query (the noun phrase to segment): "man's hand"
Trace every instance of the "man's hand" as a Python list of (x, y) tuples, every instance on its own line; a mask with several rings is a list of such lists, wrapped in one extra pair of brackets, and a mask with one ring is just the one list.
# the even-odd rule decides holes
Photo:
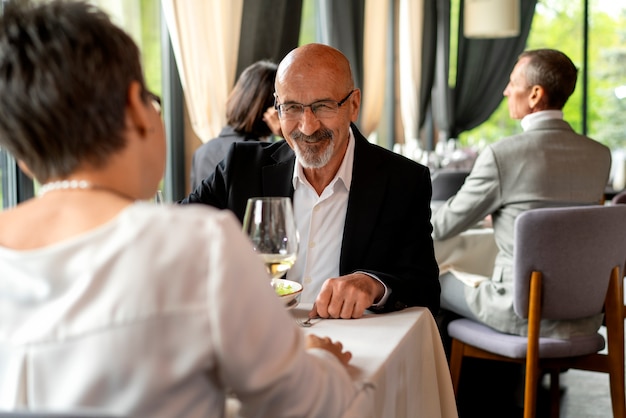
[(354, 273), (348, 275), (327, 279), (324, 283), (321, 290), (309, 315), (310, 317), (333, 318), (339, 318), (346, 319), (362, 317), (365, 310), (382, 297), (384, 293), (384, 286), (377, 280), (365, 274), (359, 273)]

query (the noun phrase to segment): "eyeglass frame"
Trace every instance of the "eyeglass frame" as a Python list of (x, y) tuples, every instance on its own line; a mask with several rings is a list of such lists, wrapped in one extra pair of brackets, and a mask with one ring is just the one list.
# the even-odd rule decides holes
[(319, 117), (315, 111), (313, 107), (317, 104), (326, 102), (327, 103), (331, 102), (336, 104), (337, 108), (334, 114), (338, 113), (339, 108), (344, 104), (357, 89), (352, 89), (342, 100), (338, 101), (328, 99), (324, 100), (319, 100), (306, 105), (301, 103), (296, 102), (278, 103), (278, 97), (276, 93), (274, 93), (275, 102), (274, 103), (274, 108), (277, 110), (279, 118), (283, 119), (282, 118), (283, 111), (281, 110), (281, 106), (289, 105), (292, 106), (300, 106), (301, 110), (299, 113), (298, 117), (290, 120), (296, 120), (301, 118), (305, 111), (305, 108), (309, 107), (314, 116), (319, 119)]

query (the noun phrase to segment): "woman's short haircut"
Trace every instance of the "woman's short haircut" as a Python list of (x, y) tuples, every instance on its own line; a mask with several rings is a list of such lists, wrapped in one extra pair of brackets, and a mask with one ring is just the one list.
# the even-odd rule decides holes
[(15, 1), (6, 4), (0, 20), (0, 145), (26, 164), (38, 181), (65, 177), (83, 163), (96, 167), (102, 166), (109, 156), (124, 147), (125, 113), (129, 85), (134, 81), (140, 83), (147, 103), (147, 97), (138, 48), (129, 35), (113, 24), (107, 15), (92, 5), (85, 2), (55, 0), (50, 2)]

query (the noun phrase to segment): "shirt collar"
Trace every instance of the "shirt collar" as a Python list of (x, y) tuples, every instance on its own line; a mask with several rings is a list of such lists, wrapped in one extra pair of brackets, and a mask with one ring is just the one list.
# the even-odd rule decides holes
[[(355, 139), (351, 128), (349, 128), (349, 136), (348, 145), (341, 164), (334, 178), (329, 185), (332, 185), (338, 181), (342, 182), (347, 190), (350, 190), (354, 157)], [(307, 183), (302, 166), (299, 161), (299, 160), (296, 154), (296, 162), (292, 180), (292, 182), (295, 190), (300, 182)]]
[(547, 120), (558, 119), (563, 120), (564, 116), (562, 110), (545, 110), (529, 114), (523, 117), (521, 121), (522, 130), (526, 131), (533, 125), (541, 121)]

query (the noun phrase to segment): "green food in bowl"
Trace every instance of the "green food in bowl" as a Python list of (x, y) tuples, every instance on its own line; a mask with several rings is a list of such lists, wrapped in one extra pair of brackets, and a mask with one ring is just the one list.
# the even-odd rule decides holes
[(294, 288), (291, 284), (279, 283), (274, 286), (274, 289), (277, 295), (282, 296), (290, 294), (294, 292)]

